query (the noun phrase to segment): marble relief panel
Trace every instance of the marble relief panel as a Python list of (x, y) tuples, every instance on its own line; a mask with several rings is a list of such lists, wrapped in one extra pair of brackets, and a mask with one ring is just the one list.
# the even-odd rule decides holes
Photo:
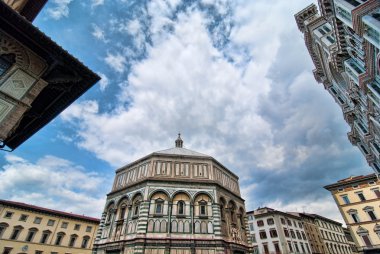
[(15, 105), (7, 101), (0, 99), (0, 124), (3, 121), (8, 114), (13, 108)]
[(25, 95), (32, 86), (36, 79), (32, 77), (21, 69), (18, 69), (1, 85), (0, 90), (5, 93), (19, 100)]

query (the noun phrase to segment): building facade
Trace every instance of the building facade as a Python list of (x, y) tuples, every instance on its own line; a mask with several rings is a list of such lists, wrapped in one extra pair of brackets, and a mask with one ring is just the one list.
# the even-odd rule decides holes
[(155, 152), (117, 170), (112, 190), (108, 195), (94, 247), (94, 252), (100, 254), (109, 253), (184, 254), (211, 254), (248, 253), (250, 249), (250, 240), (245, 211), (244, 201), (241, 197), (237, 176), (212, 157), (183, 148), (183, 142), (179, 135), (174, 148)]
[(250, 231), (253, 246), (256, 251), (255, 253), (264, 254), (280, 254), (300, 253), (304, 254), (308, 253), (312, 253), (310, 247), (304, 228), (302, 221), (299, 216), (283, 212), (270, 208), (265, 207), (247, 213), (248, 217), (248, 224)]
[(326, 189), (330, 191), (337, 205), (344, 220), (350, 231), (359, 252), (363, 253), (380, 253), (380, 247), (380, 182), (375, 174), (372, 174), (364, 176), (350, 177), (339, 181), (333, 184), (325, 186)]
[(380, 44), (380, 1), (376, 0), (318, 0), (321, 14), (318, 14), (318, 8), (313, 4), (294, 15), (299, 29), (304, 35), (305, 42), (315, 67), (313, 71), (315, 78), (333, 97), (342, 110), (344, 118), (351, 128), (348, 137), (351, 143), (359, 148), (376, 174), (380, 174), (380, 56), (379, 52)]
[(359, 253), (356, 245), (349, 229), (347, 228), (343, 228), (343, 230), (345, 234), (347, 241), (351, 248), (352, 253), (357, 254), (355, 253)]
[(316, 254), (321, 254), (326, 252), (325, 247), (319, 228), (315, 223), (315, 219), (314, 216), (308, 216), (310, 215), (303, 213), (298, 214), (298, 215), (301, 219), (302, 220), (307, 239), (308, 239), (310, 245), (311, 253)]
[(0, 0), (0, 149), (12, 150), (16, 148), (49, 122), (97, 82), (100, 78), (39, 30), (31, 23), (44, 5), (47, 0)]
[(18, 202), (0, 200), (0, 253), (5, 254), (31, 253), (34, 254), (90, 254), (99, 223), (99, 219), (49, 209)]
[(351, 246), (347, 240), (341, 223), (335, 221), (322, 216), (315, 214), (311, 214), (303, 213), (299, 215), (302, 217), (308, 217), (314, 219), (314, 224), (317, 228), (319, 232), (318, 236), (321, 236), (321, 241), (319, 241), (323, 243), (323, 253), (330, 254), (352, 254)]

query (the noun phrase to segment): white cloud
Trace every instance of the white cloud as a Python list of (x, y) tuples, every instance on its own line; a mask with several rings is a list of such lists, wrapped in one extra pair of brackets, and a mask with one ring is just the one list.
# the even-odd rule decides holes
[[(223, 21), (230, 19), (234, 25), (226, 47), (213, 46), (221, 39), (208, 29), (212, 18), (193, 6), (176, 14), (173, 20), (173, 11), (178, 7), (162, 0), (149, 2), (147, 14), (152, 22), (146, 33), (151, 35), (152, 42), (140, 60), (130, 63), (126, 57), (125, 51), (109, 49), (113, 54), (108, 53), (105, 60), (115, 71), (125, 74), (125, 80), (120, 82), (113, 111), (101, 112), (97, 101), (86, 101), (72, 105), (61, 115), (64, 121), (72, 124), (78, 136), (78, 146), (92, 152), (99, 158), (117, 167), (157, 150), (172, 146), (177, 132), (182, 132), (186, 147), (214, 156), (240, 176), (242, 189), (248, 204), (248, 209), (263, 201), (290, 200), (299, 207), (312, 201), (319, 202), (323, 184), (327, 184), (346, 173), (342, 169), (355, 172), (361, 165), (359, 161), (344, 164), (344, 159), (354, 154), (344, 132), (343, 120), (338, 125), (334, 119), (341, 118), (341, 113), (325, 91), (313, 79), (311, 61), (292, 14), (309, 4), (298, 0), (290, 3), (278, 0), (269, 3), (263, 0), (233, 2), (233, 16), (228, 16)], [(117, 28), (137, 37), (143, 33), (143, 24), (140, 17), (124, 23)], [(227, 13), (224, 1), (215, 1), (220, 5), (217, 9), (222, 13)], [(296, 183), (306, 190), (301, 195), (294, 187)], [(312, 193), (309, 201), (304, 199), (304, 193)], [(331, 161), (330, 169), (325, 168), (324, 161)], [(128, 63), (132, 64), (130, 72), (124, 72)], [(214, 4), (207, 0), (206, 4)]]
[(98, 73), (98, 74), (100, 77), (101, 78), (99, 82), (99, 87), (101, 91), (103, 91), (107, 88), (109, 84), (109, 80), (107, 76), (103, 73)]
[(105, 0), (91, 0), (91, 7), (93, 8), (98, 6), (103, 5)]
[(111, 68), (117, 72), (121, 73), (125, 71), (126, 63), (126, 57), (119, 53), (114, 54), (108, 53), (105, 59), (105, 61)]
[(0, 171), (0, 196), (5, 199), (23, 202), (49, 208), (87, 215), (92, 216), (99, 217), (104, 206), (105, 194), (105, 190), (110, 188), (110, 182), (97, 173), (89, 171), (85, 171), (82, 167), (75, 165), (69, 161), (57, 157), (46, 155), (35, 163), (32, 163), (18, 156), (6, 154), (5, 158), (6, 162)]
[(57, 20), (62, 18), (63, 17), (68, 17), (69, 13), (69, 4), (73, 1), (71, 0), (53, 0), (54, 6), (54, 7), (47, 9), (47, 13), (48, 13), (50, 17)]
[(101, 28), (95, 24), (92, 25), (93, 29), (92, 34), (95, 38), (104, 42), (108, 42), (108, 41), (105, 36), (105, 31)]

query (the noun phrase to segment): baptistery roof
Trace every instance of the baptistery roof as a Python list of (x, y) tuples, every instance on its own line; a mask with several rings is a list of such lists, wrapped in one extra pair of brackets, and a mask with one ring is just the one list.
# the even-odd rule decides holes
[(189, 156), (204, 157), (208, 158), (212, 158), (211, 156), (201, 153), (188, 149), (180, 147), (173, 147), (175, 148), (171, 148), (159, 151), (153, 153), (154, 156), (155, 154), (162, 155), (176, 155)]
[(203, 184), (215, 184), (227, 189), (236, 195), (240, 196), (240, 192), (238, 182), (238, 176), (236, 175), (211, 156), (188, 149), (182, 147), (183, 142), (179, 134), (175, 142), (176, 146), (165, 150), (156, 151), (133, 162), (123, 167), (116, 170), (116, 175), (111, 194), (112, 193), (119, 191), (147, 181), (180, 182), (189, 182)]

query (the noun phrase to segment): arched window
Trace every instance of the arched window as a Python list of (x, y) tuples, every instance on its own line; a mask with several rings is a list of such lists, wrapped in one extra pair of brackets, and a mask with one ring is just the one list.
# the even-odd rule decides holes
[(121, 209), (120, 207), (119, 220), (123, 220), (125, 218), (126, 208), (127, 208), (126, 204), (122, 204)]
[(159, 198), (155, 200), (155, 214), (162, 215), (163, 213), (164, 200), (160, 198)]
[(89, 236), (84, 236), (82, 241), (81, 248), (87, 248), (88, 242), (89, 242), (90, 238)]
[(132, 208), (133, 213), (132, 214), (134, 218), (138, 217), (139, 215), (139, 211), (141, 203), (141, 199), (142, 198), (138, 197), (134, 200)]
[(74, 247), (76, 240), (78, 237), (78, 236), (79, 235), (73, 234), (70, 236), (69, 247)]
[(56, 234), (58, 235), (57, 236), (55, 241), (55, 245), (61, 245), (62, 241), (63, 237), (64, 239), (65, 234), (64, 232), (60, 232)]
[(12, 240), (17, 240), (18, 237), (20, 233), (23, 229), (23, 227), (19, 225), (20, 226), (15, 226), (10, 238)]
[(2, 54), (4, 55), (0, 55), (0, 76), (4, 75), (11, 67), (15, 62), (15, 55), (13, 54)]
[(45, 244), (47, 241), (51, 233), (51, 231), (49, 230), (45, 230), (44, 232), (43, 230), (42, 236), (40, 242), (40, 243)]
[(25, 241), (29, 242), (33, 242), (32, 241), (35, 235), (38, 230), (37, 228), (30, 228)]
[(2, 236), (4, 233), (6, 229), (9, 225), (6, 223), (0, 223), (0, 238), (1, 240)]
[(106, 224), (110, 224), (113, 218), (113, 215), (115, 211), (114, 206), (112, 203), (110, 206), (108, 206), (106, 218)]
[(178, 215), (184, 215), (185, 213), (185, 202), (183, 201), (178, 201), (177, 205), (178, 207)]

